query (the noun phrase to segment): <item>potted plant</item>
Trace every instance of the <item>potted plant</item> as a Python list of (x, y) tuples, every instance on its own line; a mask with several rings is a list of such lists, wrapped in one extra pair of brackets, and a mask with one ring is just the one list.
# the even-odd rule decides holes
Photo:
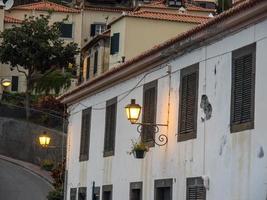
[(135, 158), (140, 159), (144, 158), (146, 151), (147, 153), (149, 149), (146, 144), (141, 141), (137, 142), (138, 141), (132, 141), (132, 145), (131, 150), (129, 153), (129, 154), (133, 154)]

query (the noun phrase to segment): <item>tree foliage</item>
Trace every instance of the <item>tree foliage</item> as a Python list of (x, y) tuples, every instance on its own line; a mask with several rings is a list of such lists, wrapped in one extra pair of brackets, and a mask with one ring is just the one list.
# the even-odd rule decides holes
[[(78, 53), (78, 45), (72, 42), (67, 44), (60, 37), (60, 21), (49, 25), (50, 15), (45, 16), (43, 15), (39, 17), (26, 17), (20, 26), (14, 26), (9, 29), (5, 29), (0, 35), (2, 42), (0, 46), (0, 62), (8, 64), (13, 68), (16, 68), (20, 71), (25, 74), (27, 81), (27, 89), (30, 93), (36, 88), (36, 92), (45, 92), (47, 93), (52, 91), (58, 93), (61, 87), (68, 87), (70, 84), (69, 80), (71, 76), (70, 70), (75, 70), (75, 68), (69, 68), (70, 64), (75, 66), (75, 57)], [(19, 66), (23, 68), (25, 70), (20, 70)]]

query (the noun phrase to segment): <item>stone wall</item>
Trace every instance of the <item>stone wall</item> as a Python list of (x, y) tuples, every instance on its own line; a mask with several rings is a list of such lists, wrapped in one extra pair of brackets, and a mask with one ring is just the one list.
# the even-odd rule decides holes
[[(51, 159), (56, 162), (60, 162), (62, 158), (62, 141), (63, 143), (63, 155), (65, 155), (66, 137), (64, 133), (31, 123), (25, 121), (15, 120), (10, 118), (6, 118), (0, 117), (0, 154), (10, 157), (22, 160), (36, 164), (40, 164), (40, 161), (44, 159)], [(40, 147), (38, 140), (39, 135), (43, 133), (45, 130), (51, 138), (51, 148), (44, 149)]]

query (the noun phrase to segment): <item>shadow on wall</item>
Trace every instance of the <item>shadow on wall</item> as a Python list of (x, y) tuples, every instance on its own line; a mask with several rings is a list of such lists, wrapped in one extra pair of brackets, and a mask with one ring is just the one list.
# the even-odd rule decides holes
[[(9, 118), (0, 117), (0, 154), (17, 159), (22, 160), (33, 163), (39, 165), (41, 161), (47, 159), (52, 160), (56, 163), (61, 162), (62, 156), (62, 147), (61, 149), (62, 141), (64, 147), (63, 151), (63, 155), (65, 155), (66, 149), (65, 150), (66, 144), (66, 136), (64, 133), (46, 128), (29, 122), (16, 120)], [(40, 147), (38, 140), (39, 135), (44, 131), (47, 132), (51, 138), (51, 146), (55, 147), (46, 149)]]

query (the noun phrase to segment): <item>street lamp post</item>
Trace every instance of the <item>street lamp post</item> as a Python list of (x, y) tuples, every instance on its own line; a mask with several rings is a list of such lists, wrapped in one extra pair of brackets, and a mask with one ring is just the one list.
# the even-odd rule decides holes
[(11, 86), (12, 83), (10, 79), (6, 78), (2, 78), (2, 80), (0, 76), (0, 101), (2, 99), (3, 91), (5, 91), (7, 87)]

